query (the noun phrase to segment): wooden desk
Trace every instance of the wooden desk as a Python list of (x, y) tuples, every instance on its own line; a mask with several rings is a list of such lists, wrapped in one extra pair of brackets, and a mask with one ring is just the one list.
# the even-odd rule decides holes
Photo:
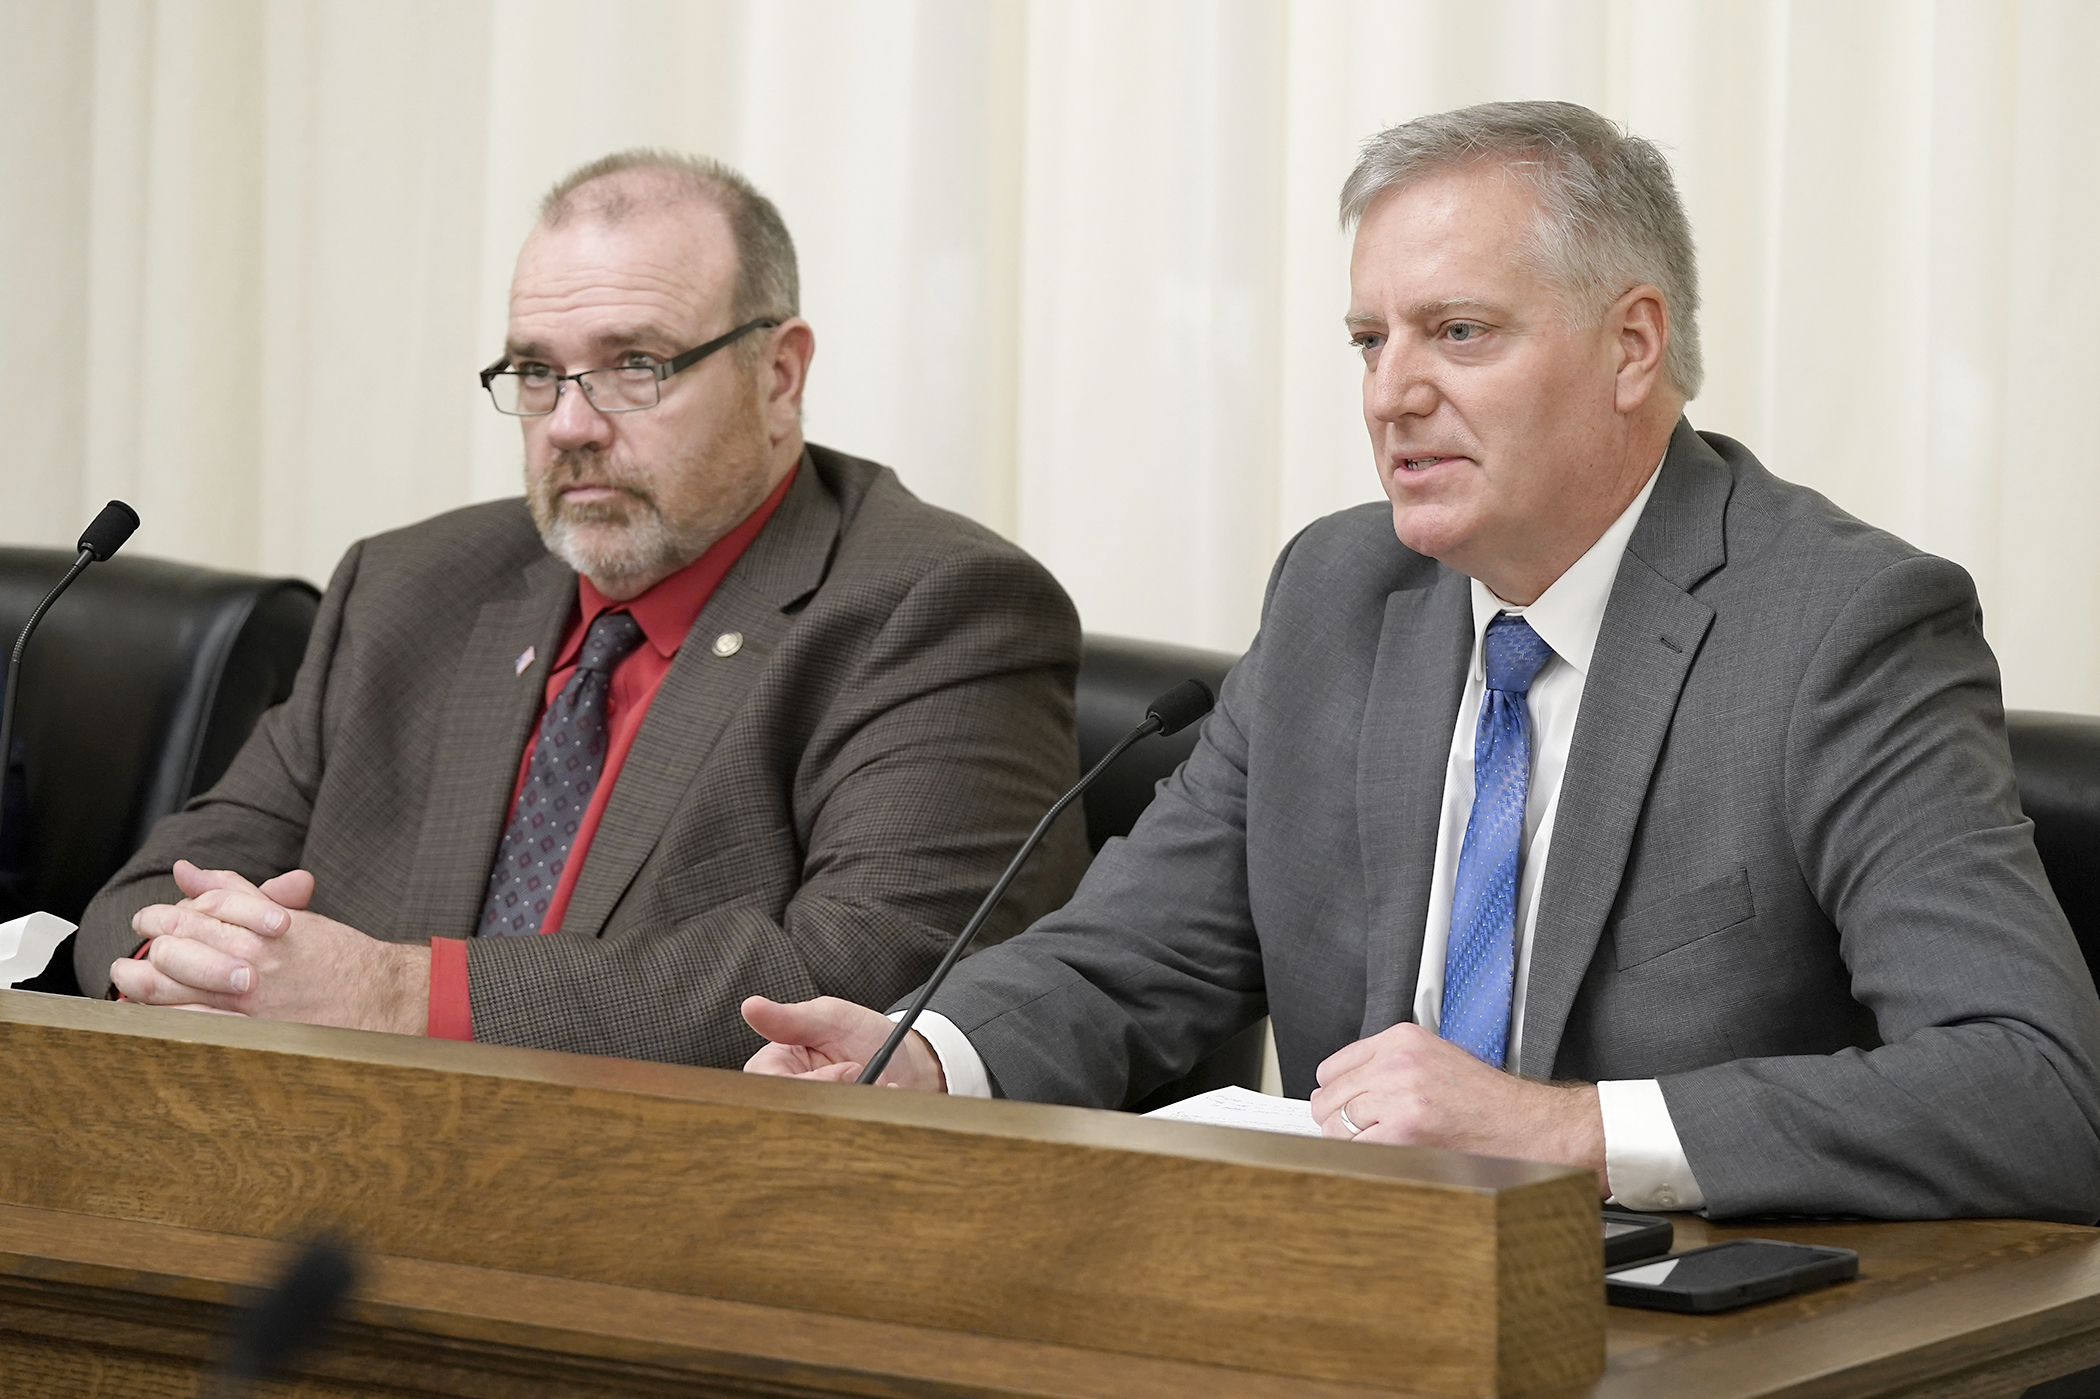
[[(982, 1395), (1117, 1399), (1189, 1393), (1211, 1399), (1362, 1399), (1410, 1392), (1295, 1380), (1215, 1367), (699, 1299), (393, 1257), (366, 1257), (367, 1277), (334, 1344), (305, 1363), (300, 1382), (273, 1393), (312, 1399), (408, 1393), (495, 1399), (579, 1399), (586, 1395)], [(1601, 1381), (1563, 1393), (1593, 1399), (1816, 1399), (1876, 1395), (1992, 1399), (2100, 1362), (2100, 1237), (2093, 1231), (2007, 1220), (1945, 1223), (1768, 1227), (1754, 1233), (1858, 1248), (1864, 1263), (1858, 1282), (1709, 1319), (1609, 1308), (1609, 1367)], [(190, 1396), (225, 1326), (230, 1304), (282, 1262), (280, 1247), (250, 1238), (0, 1206), (0, 1395)], [(1679, 1232), (1686, 1243), (1750, 1234), (1684, 1219)]]
[[(1593, 1321), (1607, 1357), (1602, 1377), (1529, 1392), (1595, 1399), (2014, 1395), (2036, 1382), (2100, 1363), (2100, 1231), (2011, 1221), (1713, 1229), (1683, 1218), (1679, 1246), (1755, 1234), (1858, 1248), (1860, 1280), (1709, 1320), (1601, 1307), (1595, 1218), (1574, 1173), (1430, 1153), (1278, 1138), (1021, 1104), (966, 1103), (655, 1066), (277, 1026), (0, 992), (0, 1395), (161, 1397), (192, 1394), (242, 1287), (267, 1277), (297, 1219), (332, 1219), (373, 1250), (346, 1325), (279, 1395), (582, 1399), (586, 1394), (1268, 1399), (1487, 1393), (1460, 1363), (1465, 1335), (1487, 1335), (1504, 1374), (1582, 1358)], [(773, 1187), (745, 1165), (835, 1151)], [(934, 1148), (968, 1190), (926, 1183)]]
[(1823, 1290), (1706, 1318), (1615, 1307), (1608, 1309), (1608, 1366), (1604, 1379), (1586, 1392), (1598, 1399), (1735, 1399), (1875, 1395), (1991, 1398), (2017, 1395), (2031, 1385), (2100, 1364), (2100, 1230), (2013, 1220), (1971, 1220), (1928, 1223), (1778, 1224), (1722, 1228), (1694, 1216), (1675, 1216), (1678, 1250), (1733, 1238), (1762, 1237), (1851, 1248), (1862, 1256), (1859, 1279)]

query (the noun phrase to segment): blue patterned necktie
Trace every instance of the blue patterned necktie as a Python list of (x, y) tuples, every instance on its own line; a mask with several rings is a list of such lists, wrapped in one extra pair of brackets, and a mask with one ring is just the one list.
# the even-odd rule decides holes
[(1515, 910), (1531, 761), (1530, 722), (1526, 699), (1533, 678), (1554, 653), (1523, 618), (1499, 614), (1488, 626), (1483, 643), (1485, 683), (1474, 745), (1474, 800), (1459, 856), (1444, 974), (1440, 1035), (1491, 1066), (1503, 1067), (1509, 1038), (1516, 946)]
[(606, 704), (611, 670), (642, 641), (643, 632), (633, 617), (623, 612), (602, 614), (592, 623), (580, 651), (577, 668), (544, 713), (525, 782), (517, 798), (493, 868), (478, 934), (484, 936), (526, 936), (538, 933), (603, 767), (607, 746)]

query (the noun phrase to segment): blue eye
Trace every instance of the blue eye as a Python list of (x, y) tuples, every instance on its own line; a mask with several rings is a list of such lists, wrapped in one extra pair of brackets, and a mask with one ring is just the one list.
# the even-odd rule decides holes
[(1475, 324), (1466, 322), (1458, 322), (1447, 327), (1447, 334), (1452, 341), (1462, 343), (1477, 338), (1483, 332), (1481, 327)]

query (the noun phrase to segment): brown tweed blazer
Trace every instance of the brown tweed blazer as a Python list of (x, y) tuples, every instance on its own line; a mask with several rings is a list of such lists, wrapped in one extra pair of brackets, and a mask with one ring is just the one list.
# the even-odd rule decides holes
[[(737, 1066), (760, 1045), (735, 1008), (750, 993), (791, 1001), (826, 994), (883, 1006), (918, 985), (1040, 814), (1078, 774), (1072, 703), (1080, 634), (1071, 602), (1039, 563), (979, 526), (916, 500), (887, 468), (812, 446), (777, 513), (716, 590), (662, 684), (618, 779), (558, 935), (469, 942), (470, 999), (478, 1040), (717, 1066)], [(314, 910), (390, 941), (469, 936), (478, 918), (524, 745), (539, 712), (548, 662), (576, 607), (576, 574), (545, 551), (520, 499), (465, 508), (353, 546), (328, 587), (292, 698), (264, 717), (221, 782), (163, 822), (85, 911), (75, 957), (83, 989), (100, 993), (111, 961), (137, 946), (128, 922), (138, 907), (179, 897), (168, 871), (178, 856), (259, 879), (299, 866), (317, 876)], [(1065, 901), (1087, 861), (1081, 824), (1065, 820), (1009, 895), (989, 937), (1005, 937)], [(732, 630), (744, 643), (726, 658), (711, 643)]]

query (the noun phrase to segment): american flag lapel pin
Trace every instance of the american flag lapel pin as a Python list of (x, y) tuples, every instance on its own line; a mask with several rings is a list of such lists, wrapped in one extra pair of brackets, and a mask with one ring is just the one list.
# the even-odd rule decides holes
[(521, 676), (536, 658), (536, 650), (534, 646), (529, 646), (517, 657), (514, 668), (514, 674)]

